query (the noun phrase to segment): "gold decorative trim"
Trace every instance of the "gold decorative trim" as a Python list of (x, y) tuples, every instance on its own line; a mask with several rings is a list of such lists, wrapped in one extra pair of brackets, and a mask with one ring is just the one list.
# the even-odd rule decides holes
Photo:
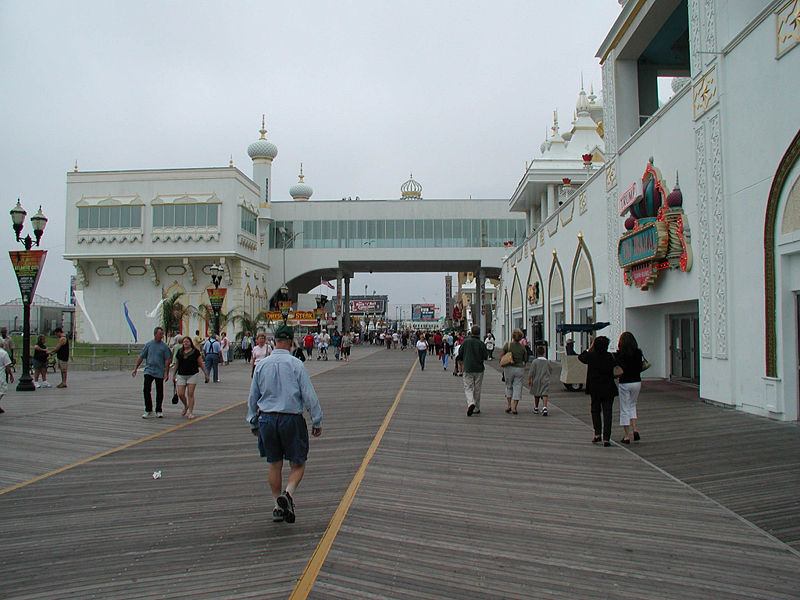
[(694, 118), (696, 120), (700, 117), (718, 102), (717, 89), (717, 82), (716, 65), (706, 72), (703, 76), (693, 87), (693, 96)]
[(607, 164), (605, 174), (606, 187), (606, 191), (609, 191), (615, 187), (617, 182), (616, 179), (616, 161)]
[(776, 58), (780, 58), (786, 53), (800, 43), (800, 0), (788, 0), (781, 8), (776, 11)]

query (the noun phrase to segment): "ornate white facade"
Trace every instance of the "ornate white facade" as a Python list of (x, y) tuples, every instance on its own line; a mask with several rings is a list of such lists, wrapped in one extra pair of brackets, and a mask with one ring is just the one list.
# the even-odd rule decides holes
[[(563, 177), (576, 179), (566, 164), (546, 164), (547, 152), (533, 162), (511, 198), (510, 209), (525, 212), (530, 228), (525, 242), (504, 262), (495, 329), (505, 338), (513, 326), (527, 327), (530, 337), (548, 340), (551, 359), (563, 341), (555, 332), (557, 322), (609, 321), (610, 326), (600, 332), (615, 341), (623, 329), (633, 331), (653, 366), (647, 375), (696, 383), (704, 399), (781, 420), (799, 419), (798, 328), (800, 321), (800, 183), (800, 136), (794, 103), (794, 82), (800, 73), (800, 1), (736, 2), (729, 0), (647, 0), (623, 2), (621, 13), (598, 52), (603, 68), (603, 163), (595, 163), (589, 180), (569, 187), (566, 201), (550, 215), (534, 204), (521, 202), (541, 180), (557, 187)], [(685, 244), (684, 258), (667, 261), (654, 245), (651, 260), (642, 259), (629, 270), (642, 286), (627, 285), (620, 265), (623, 239), (646, 235), (649, 230), (671, 231), (671, 244)], [(643, 187), (654, 179), (663, 191), (662, 204), (632, 219)], [(658, 102), (659, 78), (672, 78), (673, 97)], [(625, 212), (619, 208), (629, 192), (638, 201)], [(679, 178), (681, 196), (671, 196)], [(667, 193), (677, 205), (667, 207)]]

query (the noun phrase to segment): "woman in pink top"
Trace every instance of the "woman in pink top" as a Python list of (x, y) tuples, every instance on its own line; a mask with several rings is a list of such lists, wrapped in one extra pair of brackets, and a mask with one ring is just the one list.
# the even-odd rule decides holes
[(253, 348), (252, 357), (251, 377), (258, 362), (264, 358), (270, 355), (271, 351), (270, 347), (266, 343), (266, 334), (262, 332), (257, 334), (256, 339), (256, 344)]

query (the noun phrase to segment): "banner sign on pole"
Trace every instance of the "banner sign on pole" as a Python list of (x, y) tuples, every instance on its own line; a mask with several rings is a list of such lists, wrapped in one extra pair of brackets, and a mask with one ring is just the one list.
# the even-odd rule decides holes
[(220, 311), (224, 302), (227, 290), (226, 288), (208, 288), (207, 292), (210, 303), (213, 311)]
[(10, 251), (9, 253), (12, 265), (17, 278), (20, 291), (23, 303), (32, 303), (47, 252), (46, 250), (30, 250), (28, 251)]

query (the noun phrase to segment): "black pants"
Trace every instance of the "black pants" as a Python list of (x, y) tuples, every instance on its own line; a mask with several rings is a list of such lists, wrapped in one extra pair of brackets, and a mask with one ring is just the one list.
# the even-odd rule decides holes
[(591, 394), (591, 412), (594, 434), (596, 436), (602, 435), (603, 441), (610, 441), (612, 425), (612, 413), (614, 397), (598, 396)]
[(162, 412), (162, 408), (164, 393), (164, 389), (163, 387), (164, 381), (163, 377), (155, 377), (151, 375), (145, 374), (144, 377), (143, 392), (145, 408), (146, 412), (153, 412), (153, 406), (151, 394), (152, 382), (155, 382), (156, 390), (156, 412)]
[(244, 350), (244, 355), (246, 362), (250, 363), (252, 358), (252, 347), (251, 347)]

